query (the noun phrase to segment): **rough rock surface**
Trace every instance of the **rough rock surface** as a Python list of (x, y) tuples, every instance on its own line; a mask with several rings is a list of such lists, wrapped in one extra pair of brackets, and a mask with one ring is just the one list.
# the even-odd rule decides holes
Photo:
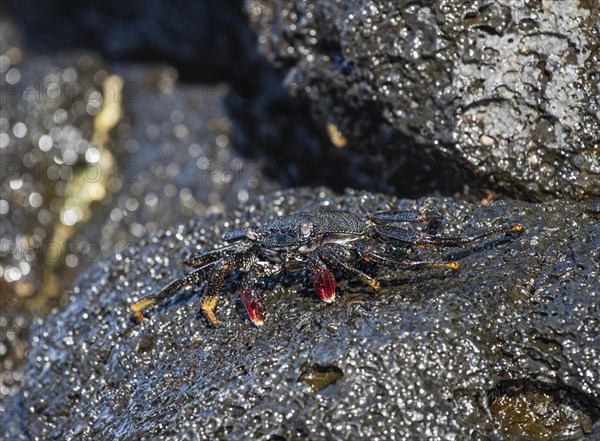
[(347, 139), (348, 147), (374, 159), (384, 177), (402, 190), (405, 180), (403, 164), (407, 157), (415, 157), (435, 168), (431, 160), (487, 180), (489, 185), (510, 195), (531, 200), (547, 200), (552, 198), (587, 199), (600, 196), (600, 27), (600, 7), (597, 2), (581, 2), (576, 0), (515, 2), (511, 0), (457, 2), (449, 0), (398, 2), (379, 0), (357, 0), (349, 2), (335, 2), (328, 0), (283, 2), (247, 1), (246, 8), (258, 33), (262, 52), (284, 71), (286, 88), (293, 95), (310, 102), (313, 119), (324, 129), (330, 123)]
[[(500, 200), (484, 207), (437, 197), (413, 201), (349, 191), (340, 197), (327, 191), (298, 189), (263, 196), (257, 204), (226, 214), (217, 214), (152, 235), (136, 249), (130, 249), (94, 266), (77, 280), (69, 306), (45, 319), (45, 332), (34, 341), (15, 418), (4, 427), (10, 438), (65, 439), (210, 439), (227, 436), (238, 439), (263, 438), (391, 439), (447, 439), (462, 433), (473, 439), (498, 439), (516, 432), (534, 439), (579, 439), (600, 434), (600, 305), (600, 226), (597, 209), (572, 202), (537, 204)], [(268, 312), (266, 326), (256, 329), (246, 317), (236, 292), (240, 279), (235, 274), (227, 283), (217, 312), (226, 325), (215, 330), (199, 314), (199, 290), (186, 291), (147, 313), (144, 326), (133, 322), (128, 306), (138, 296), (155, 291), (183, 271), (182, 259), (192, 250), (218, 243), (222, 232), (295, 211), (325, 207), (365, 212), (391, 208), (412, 209), (419, 207), (445, 210), (446, 217), (439, 234), (455, 235), (520, 221), (527, 229), (523, 236), (495, 238), (460, 248), (413, 250), (413, 255), (462, 260), (463, 270), (456, 277), (437, 270), (395, 273), (368, 266), (385, 283), (381, 296), (375, 299), (361, 283), (340, 276), (337, 301), (330, 305), (318, 301), (305, 272), (285, 275), (272, 281), (263, 296)]]

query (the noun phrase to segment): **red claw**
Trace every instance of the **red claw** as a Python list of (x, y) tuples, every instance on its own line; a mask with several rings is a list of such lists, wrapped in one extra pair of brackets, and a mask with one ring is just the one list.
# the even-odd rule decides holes
[(242, 286), (240, 293), (243, 304), (251, 320), (255, 325), (261, 327), (264, 323), (264, 309), (258, 300), (254, 295), (254, 288), (250, 287), (246, 287)]
[(333, 274), (323, 262), (319, 262), (318, 267), (313, 269), (313, 280), (315, 289), (321, 300), (327, 303), (333, 302), (335, 298), (336, 281)]

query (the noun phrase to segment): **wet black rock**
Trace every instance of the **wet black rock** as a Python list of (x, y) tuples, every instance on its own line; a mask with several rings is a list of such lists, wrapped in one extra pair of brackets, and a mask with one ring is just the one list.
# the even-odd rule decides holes
[[(342, 134), (337, 140), (337, 147), (329, 137), (337, 130), (333, 125), (326, 126), (311, 119), (309, 106), (303, 101), (292, 99), (283, 87), (281, 74), (264, 68), (259, 74), (264, 78), (258, 83), (265, 85), (250, 93), (243, 93), (234, 89), (226, 99), (226, 107), (233, 124), (234, 147), (243, 155), (249, 158), (261, 160), (265, 165), (265, 173), (289, 187), (303, 185), (317, 186), (324, 185), (341, 192), (348, 186), (367, 190), (401, 195), (405, 197), (419, 197), (433, 192), (446, 195), (462, 192), (467, 181), (474, 188), (478, 187), (476, 180), (469, 172), (444, 163), (439, 155), (432, 151), (423, 151), (418, 155), (398, 155), (395, 147), (409, 143), (407, 138), (382, 125), (383, 121), (377, 118), (367, 118), (357, 123), (361, 127), (360, 131), (370, 136), (369, 144), (373, 148), (367, 153), (348, 148)], [(384, 156), (390, 161), (382, 164)], [(391, 154), (382, 156), (382, 150)]]
[[(234, 89), (225, 99), (225, 104), (233, 125), (232, 135), (235, 148), (244, 156), (262, 162), (265, 174), (276, 179), (286, 187), (326, 185), (335, 190), (342, 191), (348, 186), (382, 192), (392, 192), (396, 190), (387, 179), (389, 173), (357, 152), (334, 147), (329, 140), (325, 131), (321, 129), (311, 120), (308, 106), (290, 97), (284, 89), (282, 76), (270, 68), (260, 72), (262, 88), (257, 88), (254, 92), (244, 93)], [(460, 190), (455, 186), (441, 185), (441, 180), (432, 177), (431, 166), (426, 163), (417, 164), (403, 157), (398, 163), (407, 176), (400, 194), (417, 197), (435, 190), (447, 189)]]
[[(284, 72), (287, 91), (310, 104), (312, 117), (322, 128), (333, 127), (347, 140), (347, 148), (361, 153), (376, 164), (385, 180), (402, 191), (411, 176), (427, 174), (425, 169), (413, 174), (415, 164), (426, 163), (433, 169), (463, 170), (465, 176), (458, 179), (468, 183), (473, 176), (481, 178), (489, 187), (528, 200), (587, 199), (600, 196), (600, 157), (598, 153), (600, 126), (600, 36), (599, 32), (600, 8), (596, 2), (553, 2), (549, 5), (539, 1), (516, 3), (511, 0), (458, 2), (443, 0), (431, 2), (399, 2), (356, 0), (351, 2), (313, 1), (248, 1), (245, 5), (259, 36), (262, 53)], [(448, 180), (437, 176), (441, 190)]]
[[(579, 439), (599, 433), (600, 397), (600, 225), (597, 214), (576, 202), (531, 203), (501, 200), (482, 207), (439, 197), (413, 201), (351, 191), (340, 197), (328, 191), (299, 189), (268, 195), (238, 211), (211, 215), (155, 234), (140, 244), (94, 266), (76, 281), (70, 305), (48, 317), (29, 354), (22, 395), (13, 401), (14, 418), (3, 426), (9, 437), (111, 439), (210, 439), (227, 436), (237, 439), (266, 438), (388, 439), (447, 438), (468, 432), (471, 439), (503, 438), (519, 424), (534, 438)], [(326, 206), (364, 212), (393, 208), (410, 209), (421, 207), (446, 211), (440, 234), (453, 235), (519, 222), (527, 229), (521, 237), (499, 237), (455, 249), (416, 249), (411, 256), (461, 260), (464, 269), (456, 277), (438, 270), (399, 273), (363, 264), (383, 282), (383, 293), (375, 299), (363, 284), (340, 275), (336, 302), (327, 305), (318, 300), (304, 271), (272, 279), (263, 296), (268, 313), (266, 324), (258, 330), (248, 321), (237, 293), (240, 275), (233, 275), (226, 284), (217, 313), (226, 325), (215, 330), (199, 313), (199, 290), (185, 291), (148, 312), (144, 326), (135, 323), (128, 308), (132, 301), (159, 288), (185, 270), (181, 262), (190, 251), (217, 243), (222, 232), (266, 220), (278, 215)]]

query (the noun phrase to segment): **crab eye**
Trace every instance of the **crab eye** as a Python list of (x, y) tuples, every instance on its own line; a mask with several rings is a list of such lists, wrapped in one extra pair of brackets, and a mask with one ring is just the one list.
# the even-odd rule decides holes
[(246, 237), (251, 240), (256, 241), (258, 240), (258, 236), (254, 230), (248, 227), (244, 230), (245, 232)]
[(302, 236), (307, 237), (311, 234), (312, 228), (312, 224), (308, 222), (303, 222), (300, 227), (300, 234), (301, 232)]

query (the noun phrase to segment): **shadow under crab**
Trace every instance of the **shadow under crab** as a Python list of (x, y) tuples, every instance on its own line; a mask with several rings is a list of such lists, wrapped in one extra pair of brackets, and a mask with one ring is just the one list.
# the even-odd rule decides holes
[[(202, 309), (209, 322), (215, 325), (222, 325), (214, 313), (226, 273), (230, 271), (246, 272), (241, 284), (240, 296), (251, 321), (258, 326), (264, 325), (265, 310), (259, 299), (258, 287), (261, 278), (270, 277), (284, 271), (310, 270), (315, 290), (322, 301), (329, 303), (335, 300), (336, 281), (332, 268), (348, 273), (369, 286), (377, 293), (382, 289), (379, 281), (354, 266), (356, 262), (363, 260), (394, 268), (446, 268), (456, 273), (461, 267), (457, 261), (409, 260), (403, 253), (403, 247), (424, 247), (428, 245), (448, 247), (454, 247), (494, 235), (507, 233), (520, 234), (525, 230), (522, 224), (515, 224), (470, 235), (447, 237), (429, 233), (441, 223), (442, 213), (431, 211), (387, 211), (361, 216), (349, 211), (337, 210), (319, 210), (292, 214), (274, 219), (259, 227), (235, 231), (225, 234), (223, 238), (227, 243), (215, 249), (189, 256), (185, 261), (192, 271), (174, 280), (157, 293), (141, 298), (130, 307), (140, 323), (144, 321), (142, 311), (162, 300), (174, 296), (182, 287), (207, 282), (202, 301)], [(418, 232), (399, 226), (400, 223), (424, 223), (427, 229)]]

